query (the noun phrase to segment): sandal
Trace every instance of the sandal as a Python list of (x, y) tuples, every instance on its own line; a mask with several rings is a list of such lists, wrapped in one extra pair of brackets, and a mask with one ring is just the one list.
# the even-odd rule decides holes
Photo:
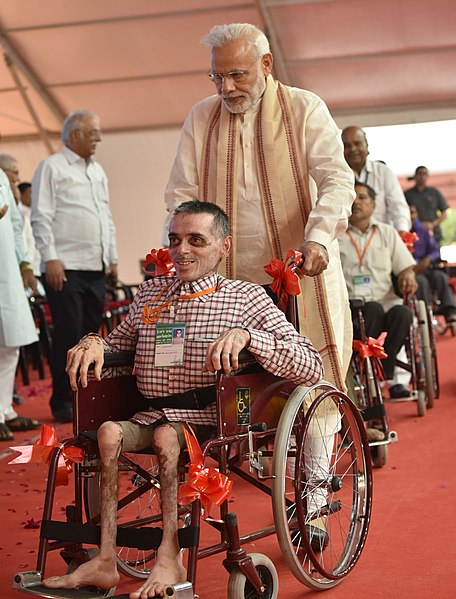
[(21, 416), (17, 416), (16, 418), (6, 421), (7, 428), (11, 431), (16, 432), (33, 430), (38, 428), (42, 426), (42, 423), (34, 419)]
[(5, 423), (0, 423), (0, 442), (3, 441), (13, 441), (14, 437), (11, 431)]

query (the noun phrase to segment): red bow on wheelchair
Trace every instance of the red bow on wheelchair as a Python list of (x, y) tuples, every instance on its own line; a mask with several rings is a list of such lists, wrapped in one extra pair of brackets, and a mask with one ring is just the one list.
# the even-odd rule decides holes
[[(142, 263), (142, 269), (144, 273), (153, 276), (158, 276), (162, 275), (167, 276), (174, 274), (174, 266), (167, 248), (159, 248), (158, 250), (154, 249), (151, 249), (150, 253), (146, 255), (146, 259)], [(153, 265), (154, 269), (148, 269), (149, 265)]]
[[(33, 445), (10, 447), (15, 451), (19, 451), (21, 455), (9, 462), (9, 464), (30, 463), (48, 463), (55, 446), (63, 447), (58, 441), (55, 430), (52, 426), (43, 424), (40, 433), (40, 439)], [(56, 486), (62, 485), (67, 486), (69, 477), (73, 470), (72, 462), (82, 462), (84, 458), (84, 453), (82, 448), (73, 446), (68, 446), (63, 449), (59, 457), (56, 479)]]
[(360, 375), (362, 376), (364, 365), (366, 358), (370, 357), (374, 358), (375, 363), (378, 375), (380, 380), (385, 380), (385, 376), (383, 370), (380, 360), (388, 357), (384, 349), (379, 340), (368, 336), (366, 343), (360, 340), (353, 340), (353, 348), (357, 353), (357, 358), (360, 363)]
[(187, 430), (187, 427), (183, 427), (185, 437), (190, 457), (189, 480), (179, 486), (178, 502), (181, 506), (193, 502), (197, 499), (200, 499), (204, 512), (209, 515), (212, 503), (219, 505), (228, 498), (231, 492), (233, 481), (213, 467), (204, 467), (203, 453), (196, 437), (192, 431)]
[(411, 253), (414, 253), (414, 243), (419, 240), (419, 239), (418, 235), (414, 232), (401, 232), (400, 235), (403, 241)]
[(301, 291), (299, 278), (295, 271), (301, 261), (302, 253), (292, 249), (287, 252), (285, 261), (273, 257), (268, 264), (264, 268), (265, 272), (273, 278), (273, 282), (270, 286), (271, 290), (277, 295), (277, 307), (285, 313), (287, 308), (289, 295), (299, 295)]

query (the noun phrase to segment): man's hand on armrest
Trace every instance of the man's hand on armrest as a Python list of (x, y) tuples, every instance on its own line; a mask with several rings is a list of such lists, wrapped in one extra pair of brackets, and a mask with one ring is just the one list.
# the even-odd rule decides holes
[(239, 363), (239, 354), (241, 350), (248, 347), (250, 343), (250, 333), (245, 329), (239, 327), (231, 329), (223, 333), (213, 342), (209, 344), (206, 355), (205, 364), (203, 368), (203, 372), (215, 372), (223, 368), (224, 374), (228, 374), (233, 370), (237, 370)]
[(398, 274), (398, 285), (399, 289), (402, 294), (413, 294), (417, 291), (418, 287), (413, 266), (409, 267)]
[(87, 387), (87, 373), (90, 365), (94, 363), (94, 375), (96, 380), (100, 380), (101, 376), (101, 371), (104, 361), (104, 352), (103, 341), (101, 337), (95, 334), (90, 334), (81, 339), (78, 344), (69, 350), (67, 356), (66, 372), (69, 376), (71, 388), (76, 392), (78, 384), (78, 371), (82, 387)]

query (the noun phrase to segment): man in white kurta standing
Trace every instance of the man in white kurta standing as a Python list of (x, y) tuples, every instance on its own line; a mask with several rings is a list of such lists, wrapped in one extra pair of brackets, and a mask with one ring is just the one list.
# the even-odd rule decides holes
[(63, 149), (42, 161), (35, 172), (32, 182), (32, 207), (31, 222), (37, 248), (41, 256), (41, 271), (53, 322), (52, 352), (50, 362), (53, 386), (50, 405), (53, 416), (57, 421), (66, 422), (72, 420), (72, 393), (65, 369), (67, 352), (85, 334), (98, 331), (101, 324), (105, 297), (106, 273), (117, 280), (117, 257), (115, 229), (109, 206), (108, 182), (104, 170), (93, 158), (101, 138), (100, 121), (97, 115), (87, 110), (79, 110), (72, 113), (65, 119), (62, 130)]
[(343, 388), (344, 376), (351, 354), (351, 324), (346, 290), (340, 263), (336, 237), (345, 230), (354, 196), (353, 174), (344, 159), (339, 131), (323, 101), (311, 92), (285, 86), (274, 80), (271, 75), (273, 60), (267, 37), (256, 27), (247, 23), (215, 26), (202, 40), (211, 50), (211, 67), (209, 74), (217, 93), (197, 103), (186, 119), (166, 192), (167, 209), (171, 213), (180, 202), (191, 198), (218, 203), (229, 214), (235, 249), (225, 263), (225, 272), (227, 276), (265, 284), (272, 282), (263, 269), (272, 257), (283, 259), (290, 248), (301, 250), (304, 258), (302, 283), (304, 303), (299, 313), (301, 332), (310, 338), (323, 357), (327, 377)]
[(12, 441), (14, 431), (32, 430), (40, 426), (39, 422), (33, 419), (20, 416), (15, 412), (12, 403), (14, 381), (18, 360), (20, 347), (37, 341), (36, 329), (23, 287), (31, 287), (36, 293), (36, 282), (31, 265), (28, 261), (22, 242), (21, 219), (8, 179), (0, 168), (0, 254), (1, 258), (0, 279), (0, 441)]

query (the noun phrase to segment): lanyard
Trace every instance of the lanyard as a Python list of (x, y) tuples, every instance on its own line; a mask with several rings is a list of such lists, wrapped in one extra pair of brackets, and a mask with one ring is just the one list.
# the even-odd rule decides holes
[(345, 231), (349, 237), (351, 242), (355, 248), (359, 261), (359, 265), (362, 266), (363, 260), (365, 256), (367, 250), (371, 242), (376, 231), (376, 229), (375, 224), (372, 229), (371, 233), (364, 248), (363, 252), (362, 253), (357, 243), (349, 230)]
[[(169, 289), (171, 285), (166, 286), (168, 287), (163, 288), (159, 295), (155, 300), (144, 305), (143, 311), (141, 317), (142, 322), (146, 324), (153, 324), (158, 320), (163, 309), (169, 308), (175, 300), (173, 299), (169, 300), (158, 306), (152, 305), (161, 298), (165, 292)], [(217, 290), (217, 285), (213, 286), (213, 287), (179, 297), (177, 301), (183, 301), (192, 299), (209, 294)]]

